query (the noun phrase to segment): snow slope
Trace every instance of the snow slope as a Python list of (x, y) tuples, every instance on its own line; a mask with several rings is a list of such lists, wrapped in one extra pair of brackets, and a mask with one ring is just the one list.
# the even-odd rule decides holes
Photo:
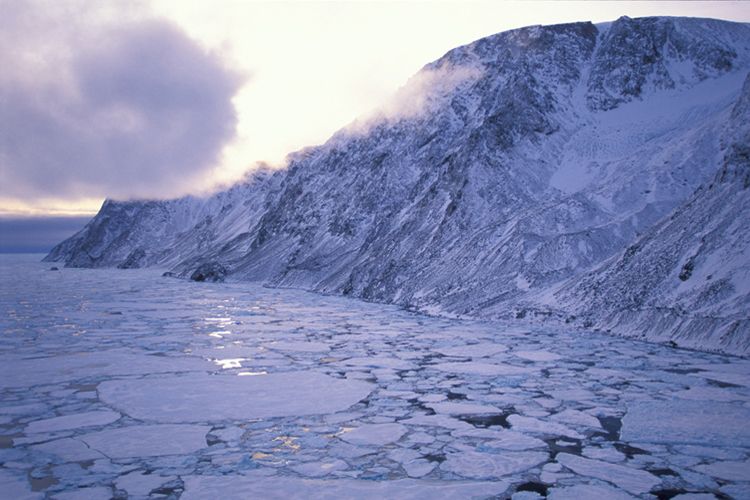
[[(705, 19), (675, 18), (622, 19), (601, 26), (588, 23), (530, 27), (497, 34), (456, 49), (422, 69), (381, 112), (343, 129), (323, 145), (292, 154), (287, 170), (262, 174), (206, 200), (192, 198), (155, 202), (108, 202), (84, 230), (53, 250), (48, 259), (76, 266), (167, 266), (180, 276), (203, 275), (211, 279), (248, 280), (394, 303), (433, 313), (487, 317), (537, 315), (571, 319), (573, 315), (606, 329), (635, 324), (632, 303), (620, 302), (622, 283), (635, 295), (644, 275), (631, 269), (618, 278), (587, 278), (603, 285), (578, 284), (582, 277), (617, 258), (640, 238), (653, 233), (653, 251), (648, 262), (675, 250), (658, 230), (677, 210), (682, 212), (698, 187), (710, 185), (727, 158), (726, 136), (747, 112), (736, 104), (750, 66), (750, 25)], [(644, 337), (702, 348), (747, 354), (747, 329), (726, 329), (725, 318), (747, 318), (747, 289), (733, 284), (737, 300), (731, 312), (718, 306), (695, 312), (718, 317), (720, 322), (690, 325), (669, 319), (669, 327), (644, 330)], [(645, 288), (666, 303), (697, 282), (675, 284), (667, 272)], [(716, 252), (741, 243), (730, 228), (710, 232)], [(737, 251), (725, 272), (747, 265), (747, 255)], [(714, 208), (708, 201), (694, 205), (695, 218)], [(737, 202), (734, 220), (741, 227), (746, 205)], [(707, 275), (716, 261), (702, 260)], [(747, 191), (739, 188), (735, 197), (745, 200)]]

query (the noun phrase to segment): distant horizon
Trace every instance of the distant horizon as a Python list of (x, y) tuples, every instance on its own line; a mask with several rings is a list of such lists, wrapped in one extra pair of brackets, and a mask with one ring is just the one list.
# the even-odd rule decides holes
[(50, 217), (38, 216), (16, 217), (0, 216), (0, 254), (46, 254), (55, 246), (82, 229), (94, 216), (54, 216)]

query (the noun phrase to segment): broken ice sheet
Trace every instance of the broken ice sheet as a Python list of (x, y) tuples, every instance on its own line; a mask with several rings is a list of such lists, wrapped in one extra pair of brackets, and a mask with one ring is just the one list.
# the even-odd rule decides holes
[[(652, 489), (676, 487), (688, 491), (735, 492), (746, 483), (740, 473), (750, 457), (741, 432), (719, 416), (700, 428), (682, 425), (680, 414), (702, 405), (719, 408), (724, 415), (750, 408), (749, 390), (716, 379), (738, 380), (746, 365), (735, 358), (679, 350), (597, 335), (577, 336), (549, 328), (529, 329), (417, 316), (395, 308), (246, 284), (197, 289), (188, 283), (151, 277), (149, 269), (128, 273), (70, 270), (75, 288), (50, 296), (46, 287), (28, 287), (39, 303), (17, 319), (38, 340), (27, 343), (21, 334), (0, 338), (0, 369), (39, 369), (41, 373), (1, 385), (0, 460), (25, 492), (31, 492), (29, 476), (43, 492), (124, 491), (141, 498), (153, 490), (190, 498), (221, 495), (241, 498), (271, 491), (287, 497), (298, 493), (379, 498), (510, 497), (521, 483), (550, 482), (549, 496), (600, 494), (613, 498), (637, 494), (623, 490), (605, 464), (619, 465), (664, 481)], [(87, 308), (122, 311), (122, 315), (96, 315), (96, 321), (118, 321), (117, 325), (90, 324), (87, 314), (74, 316), (87, 335), (63, 337), (64, 313), (81, 306), (80, 293), (87, 293)], [(676, 428), (653, 444), (661, 423), (651, 424), (637, 405), (650, 401), (665, 405), (650, 412), (662, 422), (674, 422)], [(669, 371), (675, 366), (700, 365), (713, 379), (694, 372)], [(224, 370), (212, 360), (242, 360), (242, 369)], [(231, 342), (207, 334), (232, 329)], [(203, 318), (227, 318), (223, 327)], [(137, 286), (143, 296), (128, 291)]]

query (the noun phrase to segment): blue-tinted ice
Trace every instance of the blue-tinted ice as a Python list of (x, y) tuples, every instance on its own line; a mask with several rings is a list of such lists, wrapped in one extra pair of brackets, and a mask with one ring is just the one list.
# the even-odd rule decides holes
[(415, 315), (394, 307), (247, 284), (199, 284), (161, 277), (155, 270), (64, 270), (52, 272), (31, 257), (0, 258), (0, 496), (11, 498), (149, 498), (288, 498), (303, 495), (312, 498), (459, 498), (500, 496), (570, 498), (670, 497), (682, 493), (709, 493), (741, 498), (750, 496), (750, 364), (747, 360), (681, 350), (598, 335), (503, 323), (457, 321)]

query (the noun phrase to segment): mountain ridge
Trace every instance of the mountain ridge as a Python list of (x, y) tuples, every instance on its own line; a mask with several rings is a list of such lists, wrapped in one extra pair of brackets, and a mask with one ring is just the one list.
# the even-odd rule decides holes
[[(750, 25), (695, 18), (620, 18), (604, 28), (588, 23), (528, 27), (496, 34), (457, 48), (424, 67), (381, 114), (343, 129), (322, 145), (292, 155), (287, 170), (252, 174), (246, 181), (206, 199), (186, 198), (165, 202), (108, 202), (86, 228), (54, 249), (46, 259), (80, 267), (166, 265), (178, 276), (191, 277), (200, 267), (223, 270), (203, 278), (262, 281), (271, 286), (295, 287), (406, 306), (427, 312), (457, 316), (514, 317), (531, 313), (577, 321), (619, 334), (636, 335), (632, 310), (608, 304), (605, 319), (592, 312), (591, 289), (577, 282), (614, 259), (686, 203), (728, 163), (723, 133), (749, 114), (742, 107), (733, 118), (750, 64)], [(745, 355), (750, 349), (746, 326), (720, 339), (708, 333), (688, 335), (673, 325), (664, 333), (652, 332), (642, 338)], [(742, 138), (734, 137), (735, 163), (743, 161)], [(748, 315), (743, 301), (728, 316)], [(597, 297), (619, 289), (612, 285), (595, 293)], [(741, 261), (734, 266), (747, 273), (748, 261)], [(744, 188), (736, 197), (747, 199)]]

